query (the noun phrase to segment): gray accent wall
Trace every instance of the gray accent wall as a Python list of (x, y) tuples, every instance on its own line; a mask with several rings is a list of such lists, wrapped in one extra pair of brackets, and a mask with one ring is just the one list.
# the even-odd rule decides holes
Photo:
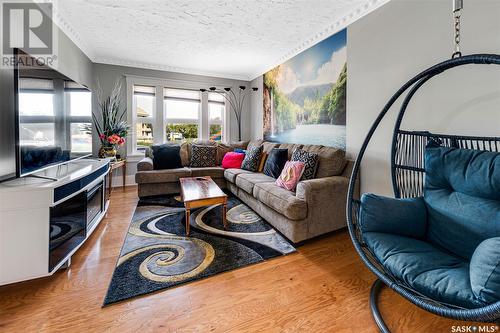
[[(251, 86), (250, 82), (206, 76), (186, 74), (173, 72), (122, 66), (95, 63), (93, 69), (95, 76), (94, 86), (98, 79), (102, 88), (104, 96), (108, 96), (111, 92), (117, 79), (121, 80), (122, 86), (122, 90), (121, 94), (123, 103), (123, 107), (127, 107), (127, 100), (126, 83), (125, 79), (127, 75), (155, 79), (181, 81), (199, 82), (204, 84), (199, 88), (207, 88), (211, 86), (227, 86), (236, 87), (240, 85)], [(251, 123), (250, 102), (251, 98), (246, 100), (242, 118), (242, 140), (248, 140), (251, 138)], [(134, 176), (137, 169), (137, 162), (142, 158), (136, 156), (128, 158), (127, 169), (127, 185), (135, 184)], [(236, 141), (238, 137), (237, 134), (238, 130), (236, 121), (232, 110), (228, 109), (227, 113), (230, 118), (231, 127), (230, 132), (230, 141)], [(113, 186), (118, 186), (122, 184), (121, 171), (118, 171), (113, 180)], [(94, 153), (97, 153), (100, 143), (96, 137), (94, 140)], [(126, 156), (126, 146), (120, 148), (119, 154)], [(97, 111), (97, 103), (94, 98), (94, 112)], [(259, 87), (259, 91), (263, 87)]]
[(258, 77), (251, 81), (251, 85), (259, 88), (258, 93), (252, 96), (251, 100), (250, 113), (251, 126), (250, 139), (263, 139), (263, 75), (258, 76)]

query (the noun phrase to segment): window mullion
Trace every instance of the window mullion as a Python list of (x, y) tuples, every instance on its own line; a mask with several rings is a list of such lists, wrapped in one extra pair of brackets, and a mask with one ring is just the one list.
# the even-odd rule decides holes
[(208, 140), (209, 138), (210, 127), (209, 126), (209, 112), (208, 99), (208, 95), (205, 91), (201, 95), (201, 115), (199, 118), (199, 136), (203, 140)]
[(161, 144), (165, 142), (165, 134), (163, 128), (164, 111), (163, 104), (163, 87), (159, 85), (155, 87), (155, 109), (153, 115), (153, 138), (154, 144)]

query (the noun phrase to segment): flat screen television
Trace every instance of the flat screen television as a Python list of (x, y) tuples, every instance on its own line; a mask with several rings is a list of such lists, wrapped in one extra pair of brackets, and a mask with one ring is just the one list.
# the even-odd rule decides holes
[(88, 88), (74, 81), (51, 67), (36, 62), (35, 58), (20, 50), (16, 50), (16, 66), (14, 70), (15, 90), (16, 128), (16, 176), (20, 177), (32, 174), (38, 171), (77, 159), (90, 156), (92, 152), (92, 93)]

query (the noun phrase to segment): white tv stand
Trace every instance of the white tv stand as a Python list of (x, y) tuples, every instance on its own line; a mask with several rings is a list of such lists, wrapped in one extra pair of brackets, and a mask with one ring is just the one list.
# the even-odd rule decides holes
[(0, 183), (0, 285), (22, 281), (51, 275), (60, 268), (69, 266), (71, 257), (90, 236), (107, 212), (108, 205), (106, 177), (109, 171), (109, 159), (82, 159), (73, 161), (41, 171), (33, 177), (26, 177)]

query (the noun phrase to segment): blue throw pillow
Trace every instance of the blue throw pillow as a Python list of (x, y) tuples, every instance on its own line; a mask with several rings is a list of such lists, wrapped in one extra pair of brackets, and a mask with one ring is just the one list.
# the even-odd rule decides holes
[(427, 218), (426, 206), (423, 197), (416, 198), (398, 199), (367, 193), (361, 197), (360, 225), (362, 232), (379, 232), (392, 234), (420, 239), (424, 237), (426, 232)]
[(180, 156), (180, 145), (162, 144), (164, 145), (155, 145), (152, 147), (153, 155), (153, 169), (156, 170), (169, 169), (182, 168), (182, 162)]
[(263, 172), (268, 176), (272, 177), (276, 179), (279, 177), (288, 159), (288, 149), (283, 149), (273, 148), (269, 153), (265, 164)]
[(239, 153), (241, 153), (246, 154), (246, 150), (238, 148), (236, 148), (235, 147), (234, 152)]
[(470, 263), (470, 280), (473, 293), (480, 300), (489, 304), (500, 300), (500, 237), (494, 237), (485, 240), (477, 247), (472, 256)]

